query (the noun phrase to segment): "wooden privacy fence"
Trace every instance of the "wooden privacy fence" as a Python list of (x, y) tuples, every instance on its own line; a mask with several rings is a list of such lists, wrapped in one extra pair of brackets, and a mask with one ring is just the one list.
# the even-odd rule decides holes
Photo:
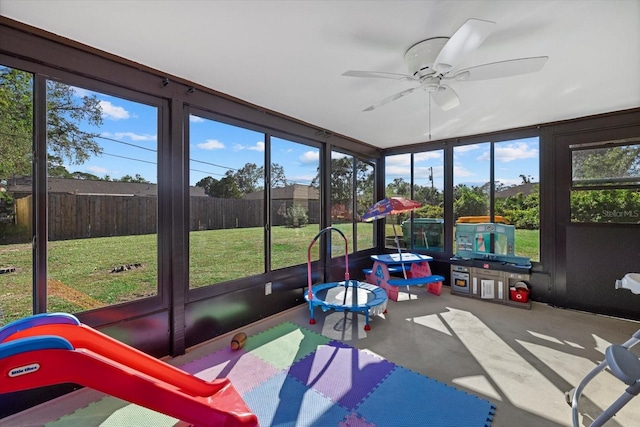
[[(79, 195), (56, 193), (49, 193), (48, 198), (48, 208), (49, 222), (48, 229), (49, 241), (85, 238), (146, 234), (151, 234), (157, 232), (157, 197), (97, 195)], [(254, 227), (262, 227), (264, 223), (264, 200), (224, 199), (205, 197), (190, 197), (190, 231)], [(271, 203), (271, 217), (273, 226), (286, 225), (286, 210), (295, 204), (306, 207), (309, 217), (309, 223), (319, 223), (319, 202), (315, 200), (306, 201), (276, 200)], [(32, 196), (27, 196), (16, 200), (16, 223), (31, 228)]]

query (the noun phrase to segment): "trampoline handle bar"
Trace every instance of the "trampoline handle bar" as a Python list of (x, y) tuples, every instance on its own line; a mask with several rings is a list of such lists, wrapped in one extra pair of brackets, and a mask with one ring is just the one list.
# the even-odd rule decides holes
[(321, 235), (328, 231), (335, 230), (341, 235), (344, 240), (345, 244), (345, 283), (347, 284), (350, 279), (349, 271), (348, 252), (348, 241), (346, 237), (342, 231), (336, 228), (330, 226), (321, 230), (314, 238), (308, 246), (307, 257), (308, 288), (307, 292), (308, 300), (311, 301), (313, 296), (312, 287), (311, 257), (311, 250), (316, 241), (318, 240)]

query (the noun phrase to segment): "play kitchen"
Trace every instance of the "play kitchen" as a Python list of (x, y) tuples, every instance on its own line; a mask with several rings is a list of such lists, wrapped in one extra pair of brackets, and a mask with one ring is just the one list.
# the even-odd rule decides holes
[(529, 283), (530, 277), (529, 270), (507, 265), (502, 262), (497, 262), (477, 260), (468, 260), (452, 259), (451, 270), (451, 294), (465, 296), (527, 309), (531, 308)]
[(531, 309), (529, 280), (531, 265), (529, 259), (514, 255), (515, 243), (515, 229), (512, 225), (501, 223), (477, 223), (468, 219), (474, 217), (465, 217), (463, 223), (459, 220), (456, 226), (456, 256), (451, 259), (451, 294), (465, 296), (521, 308)]
[(470, 267), (463, 265), (451, 264), (451, 289), (452, 293), (454, 292), (466, 294), (470, 293)]

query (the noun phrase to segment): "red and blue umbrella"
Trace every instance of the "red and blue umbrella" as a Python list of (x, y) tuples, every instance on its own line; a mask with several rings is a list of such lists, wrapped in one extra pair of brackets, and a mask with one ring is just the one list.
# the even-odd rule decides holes
[(419, 202), (401, 197), (392, 197), (383, 199), (377, 202), (365, 212), (362, 218), (362, 221), (369, 222), (386, 217), (388, 215), (393, 215), (409, 211), (421, 207), (421, 203)]
[[(383, 199), (377, 202), (365, 212), (362, 218), (362, 222), (369, 222), (386, 217), (388, 215), (394, 215), (410, 211), (417, 208), (421, 207), (421, 203), (413, 200), (400, 197), (392, 197)], [(393, 224), (394, 237), (400, 258), (402, 261), (402, 253), (399, 242), (395, 226), (395, 224)], [(407, 278), (406, 272), (403, 264), (401, 263), (404, 278)]]

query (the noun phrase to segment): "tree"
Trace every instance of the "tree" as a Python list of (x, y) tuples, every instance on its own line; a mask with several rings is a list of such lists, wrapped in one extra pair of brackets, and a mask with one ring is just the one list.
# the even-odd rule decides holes
[(264, 167), (259, 167), (254, 163), (248, 163), (240, 169), (239, 169), (234, 173), (231, 171), (227, 171), (225, 175), (235, 180), (237, 188), (242, 194), (247, 194), (264, 189), (263, 188), (264, 174)]
[(276, 163), (272, 163), (271, 168), (271, 184), (272, 188), (279, 187), (286, 187), (289, 183), (286, 177), (284, 167)]
[(237, 187), (236, 182), (232, 175), (230, 174), (218, 180), (209, 176), (204, 178), (197, 182), (196, 186), (204, 189), (206, 194), (211, 197), (222, 198), (241, 198), (242, 194)]
[(387, 185), (385, 194), (386, 193), (387, 197), (398, 196), (410, 198), (411, 192), (411, 185), (402, 178), (395, 178), (392, 182)]
[(81, 130), (79, 125), (83, 123), (97, 127), (102, 126), (102, 109), (96, 95), (78, 97), (72, 87), (55, 81), (47, 81), (47, 142), (48, 152), (63, 159), (75, 164), (81, 164), (92, 156), (101, 154), (102, 150), (94, 138), (98, 137), (99, 133), (88, 133)]
[(439, 190), (433, 187), (427, 186), (414, 185), (414, 199), (421, 202), (424, 205), (429, 205), (436, 206), (442, 204), (444, 200), (443, 195)]
[(226, 176), (218, 181), (214, 179), (213, 185), (211, 187), (211, 192), (209, 195), (213, 197), (222, 198), (237, 199), (241, 198), (243, 194), (238, 188), (236, 182), (232, 176)]
[[(243, 194), (248, 194), (254, 192), (264, 190), (264, 167), (251, 163), (247, 163), (240, 169), (235, 172), (227, 171), (225, 175), (233, 178), (236, 182), (238, 190)], [(287, 179), (283, 168), (280, 164), (273, 163), (271, 166), (271, 184), (272, 188), (279, 187), (283, 187), (287, 186)]]
[(533, 178), (531, 175), (527, 175), (521, 174), (519, 176), (522, 180), (522, 184), (524, 184), (531, 183)]
[(61, 159), (55, 156), (48, 156), (47, 167), (47, 176), (52, 177), (72, 179), (74, 177), (66, 168), (62, 163), (63, 163)]
[(353, 182), (354, 161), (353, 157), (346, 156), (335, 159), (331, 159), (331, 180), (330, 184), (331, 188), (331, 196), (332, 204), (341, 204), (348, 208), (353, 197), (353, 193), (354, 181)]
[[(60, 165), (64, 161), (76, 164), (81, 164), (93, 155), (101, 154), (101, 148), (95, 139), (99, 134), (83, 132), (80, 128), (81, 123), (99, 127), (102, 123), (102, 109), (96, 95), (78, 97), (72, 87), (62, 83), (50, 80), (47, 83), (47, 146), (50, 165)], [(31, 167), (33, 136), (33, 81), (31, 73), (0, 66), (0, 153), (0, 179), (5, 179), (13, 175), (32, 175)]]
[[(355, 185), (356, 205), (358, 215), (363, 215), (366, 211), (374, 202), (374, 171), (370, 164), (359, 160), (349, 156), (331, 159), (331, 194), (332, 212), (344, 219), (345, 215), (351, 216), (354, 180), (354, 160), (356, 169)], [(310, 186), (316, 189), (320, 189), (320, 169), (318, 165), (316, 176), (311, 180)]]
[(615, 178), (640, 177), (640, 145), (631, 145), (583, 150), (577, 150), (573, 152), (572, 159), (572, 164), (573, 180), (579, 180)]
[(530, 229), (532, 230), (539, 229), (539, 185), (531, 185), (531, 192), (525, 196), (521, 191), (515, 195), (503, 198), (496, 197), (495, 202), (495, 214), (509, 219), (512, 225), (519, 229)]
[(356, 159), (357, 165), (356, 187), (357, 207), (357, 214), (361, 217), (366, 211), (370, 207), (375, 203), (374, 196), (374, 170), (371, 165), (360, 160)]
[(0, 154), (0, 180), (6, 179), (12, 175), (31, 175), (31, 154), (33, 126), (32, 75), (28, 73), (0, 66)]
[(195, 185), (197, 187), (203, 188), (205, 193), (205, 194), (210, 195), (212, 185), (215, 180), (213, 177), (209, 176), (206, 177), (198, 181)]
[(136, 174), (135, 177), (131, 177), (131, 176), (127, 174), (120, 178), (120, 182), (141, 183), (150, 183), (149, 181), (143, 178), (140, 174)]
[(82, 180), (88, 180), (99, 181), (103, 180), (103, 179), (93, 174), (88, 173), (84, 172), (77, 171), (72, 173), (71, 172), (71, 177), (75, 179)]
[(623, 189), (613, 189), (609, 190), (599, 190), (575, 191), (571, 193), (571, 218), (572, 222), (598, 222), (621, 223), (636, 223), (640, 222), (640, 193)]
[(487, 215), (488, 209), (488, 198), (482, 187), (473, 186), (472, 188), (465, 185), (459, 185), (454, 188), (454, 215), (456, 219), (462, 216), (476, 216)]

